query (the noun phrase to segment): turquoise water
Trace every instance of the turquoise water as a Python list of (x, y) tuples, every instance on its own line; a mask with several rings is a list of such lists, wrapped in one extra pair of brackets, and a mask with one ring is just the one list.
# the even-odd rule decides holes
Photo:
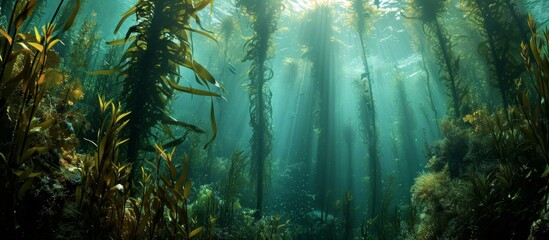
[[(19, 13), (10, 26), (6, 1), (2, 1), (2, 54), (1, 111), (2, 135), (0, 152), (7, 160), (1, 165), (5, 196), (4, 206), (3, 229), (19, 239), (40, 236), (28, 226), (38, 225), (41, 232), (53, 229), (46, 238), (167, 238), (199, 228), (194, 237), (202, 239), (496, 239), (543, 239), (547, 231), (537, 225), (546, 222), (546, 133), (547, 119), (545, 98), (535, 80), (547, 80), (542, 64), (534, 64), (535, 53), (521, 54), (521, 42), (531, 38), (526, 16), (531, 13), (540, 37), (549, 22), (549, 1), (489, 0), (490, 5), (481, 9), (483, 1), (461, 0), (362, 1), (358, 0), (295, 0), (139, 1), (137, 14), (131, 11), (114, 32), (124, 13), (137, 3), (128, 0), (56, 1), (37, 1), (36, 10), (27, 16), (21, 0), (13, 12)], [(134, 171), (116, 179), (107, 179), (104, 205), (84, 204), (80, 197), (103, 178), (83, 171), (98, 155), (101, 125), (112, 113), (100, 114), (97, 95), (118, 101), (128, 123), (116, 134), (120, 144), (112, 168), (131, 162)], [(147, 198), (138, 194), (149, 186), (159, 205), (155, 220), (148, 219), (142, 237), (128, 233), (141, 216), (134, 208)], [(34, 37), (51, 18), (56, 25), (52, 36), (60, 40), (53, 48), (44, 49), (45, 39)], [(27, 121), (29, 126), (25, 136), (34, 136), (26, 143), (15, 141), (21, 133), (16, 126)], [(25, 181), (22, 169), (31, 169), (33, 180), (25, 191), (17, 196)], [(31, 149), (28, 162), (15, 162), (17, 148), (23, 157), (26, 148)], [(165, 183), (161, 176), (169, 173), (181, 180), (179, 185)], [(42, 70), (27, 77), (40, 88), (30, 89), (23, 71)], [(81, 226), (94, 223), (106, 232), (104, 236)], [(144, 182), (142, 173), (150, 173), (154, 181)], [(168, 165), (170, 150), (174, 149), (173, 166)], [(125, 218), (113, 215), (112, 209), (119, 209)], [(530, 72), (525, 66), (525, 56), (530, 56)], [(127, 39), (127, 43), (116, 45), (112, 40)], [(42, 85), (50, 78), (59, 83)], [(111, 213), (96, 216), (91, 213), (103, 211)], [(192, 15), (193, 7), (205, 7)], [(18, 42), (12, 46), (6, 35)], [(42, 51), (51, 55), (40, 59)], [(70, 16), (79, 3), (79, 11)]]

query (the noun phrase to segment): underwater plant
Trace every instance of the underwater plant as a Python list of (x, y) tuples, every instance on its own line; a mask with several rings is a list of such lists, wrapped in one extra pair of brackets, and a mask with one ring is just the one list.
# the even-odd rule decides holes
[(220, 29), (219, 33), (222, 38), (225, 45), (224, 52), (224, 58), (225, 62), (227, 61), (228, 57), (228, 53), (230, 46), (231, 41), (229, 41), (233, 38), (240, 26), (237, 24), (237, 20), (233, 17), (226, 17), (221, 21), (220, 25)]
[(40, 116), (42, 101), (47, 95), (49, 89), (63, 81), (64, 77), (58, 67), (60, 60), (59, 55), (52, 49), (60, 42), (59, 35), (71, 27), (79, 10), (78, 0), (69, 18), (66, 18), (60, 29), (55, 23), (57, 19), (58, 11), (63, 6), (64, 0), (57, 5), (57, 10), (52, 16), (48, 24), (39, 29), (35, 27), (33, 34), (22, 33), (21, 28), (32, 15), (38, 1), (31, 1), (16, 1), (12, 6), (10, 17), (6, 24), (6, 29), (0, 29), (0, 124), (2, 134), (0, 138), (0, 179), (3, 184), (0, 188), (0, 213), (2, 217), (0, 221), (3, 231), (12, 236), (21, 236), (27, 229), (19, 229), (21, 220), (18, 215), (23, 212), (24, 207), (20, 202), (31, 188), (35, 179), (43, 174), (41, 168), (45, 163), (37, 156), (50, 151), (50, 145), (46, 142), (37, 141), (35, 137), (44, 132), (56, 122), (55, 118), (45, 119)]
[[(79, 235), (86, 236), (91, 239), (103, 239), (107, 237), (123, 239), (149, 239), (168, 238), (189, 239), (199, 234), (203, 228), (199, 227), (191, 231), (190, 220), (188, 215), (187, 204), (191, 188), (188, 172), (190, 161), (188, 156), (184, 157), (183, 164), (179, 171), (174, 162), (174, 155), (175, 149), (169, 153), (156, 144), (157, 157), (156, 162), (147, 168), (141, 167), (141, 184), (136, 187), (138, 194), (131, 194), (131, 163), (121, 163), (119, 150), (123, 144), (127, 143), (129, 139), (120, 139), (123, 129), (129, 122), (129, 112), (122, 112), (119, 104), (118, 108), (112, 101), (106, 102), (100, 98), (99, 103), (102, 115), (95, 153), (83, 159), (81, 170), (81, 183), (76, 190), (76, 198), (79, 214)], [(95, 226), (91, 229), (84, 226)]]
[(441, 67), (441, 79), (444, 83), (447, 89), (447, 94), (451, 100), (451, 108), (453, 117), (458, 119), (467, 113), (465, 99), (467, 95), (467, 89), (460, 73), (459, 57), (455, 57), (452, 49), (453, 45), (450, 37), (446, 31), (440, 19), (440, 15), (446, 11), (446, 6), (449, 0), (408, 0), (410, 16), (406, 17), (420, 20), (423, 24), (423, 31), (431, 40), (434, 44), (433, 48), (438, 62)]
[(227, 174), (227, 178), (225, 182), (224, 197), (224, 201), (221, 207), (220, 225), (223, 227), (227, 227), (231, 226), (236, 214), (236, 210), (238, 209), (240, 204), (239, 201), (238, 196), (243, 193), (242, 189), (244, 185), (246, 172), (244, 171), (246, 164), (247, 160), (247, 156), (243, 152), (239, 151), (235, 151), (231, 158), (231, 164), (229, 170)]
[(490, 84), (498, 88), (504, 109), (510, 108), (516, 97), (516, 93), (514, 90), (514, 81), (526, 70), (520, 67), (521, 60), (517, 53), (519, 51), (520, 43), (522, 39), (520, 30), (507, 18), (510, 13), (503, 0), (491, 0), (487, 1), (475, 0), (467, 0), (463, 3), (466, 7), (466, 11), (473, 15), (470, 19), (485, 39), (485, 41), (479, 44), (478, 49), (480, 54), (484, 56), (490, 67)]
[(364, 141), (367, 145), (370, 181), (370, 203), (369, 218), (374, 219), (378, 213), (379, 209), (378, 203), (380, 199), (381, 192), (380, 188), (381, 184), (381, 171), (378, 144), (379, 139), (377, 134), (376, 119), (376, 110), (372, 85), (373, 80), (370, 71), (365, 43), (366, 33), (371, 29), (374, 15), (373, 6), (368, 1), (360, 0), (351, 0), (351, 22), (353, 27), (357, 33), (360, 40), (361, 46), (362, 60), (364, 69), (359, 81), (355, 82), (359, 93), (359, 114), (362, 128), (361, 133)]
[[(405, 76), (400, 72), (401, 70), (397, 70), (397, 75), (394, 81), (395, 94), (393, 102), (398, 113), (394, 123), (397, 134), (397, 140), (399, 144), (398, 148), (400, 152), (398, 155), (399, 156), (399, 160), (406, 164), (404, 173), (405, 175), (403, 182), (407, 183), (411, 181), (420, 169), (420, 164), (418, 160), (420, 156), (417, 151), (417, 147), (415, 143), (417, 123), (410, 104), (410, 99), (405, 84)], [(409, 185), (405, 188), (409, 189)]]
[(313, 107), (315, 114), (314, 119), (315, 123), (314, 130), (318, 137), (318, 147), (316, 155), (315, 190), (314, 190), (318, 197), (316, 199), (321, 221), (327, 222), (330, 202), (334, 202), (334, 197), (331, 193), (334, 188), (335, 171), (333, 171), (335, 163), (335, 153), (333, 136), (335, 131), (333, 122), (335, 107), (333, 94), (334, 79), (336, 78), (335, 73), (334, 59), (335, 55), (335, 45), (332, 40), (335, 34), (332, 28), (333, 10), (330, 5), (323, 3), (316, 6), (305, 14), (302, 20), (304, 23), (304, 29), (301, 41), (305, 49), (305, 57), (312, 63), (311, 74), (311, 78), (314, 83), (314, 103)]
[(94, 142), (95, 150), (92, 156), (87, 156), (82, 161), (82, 166), (80, 171), (81, 177), (81, 183), (76, 189), (76, 200), (79, 211), (81, 215), (80, 220), (82, 226), (95, 226), (90, 228), (83, 234), (91, 239), (97, 239), (108, 236), (123, 236), (124, 223), (128, 221), (126, 218), (126, 203), (129, 197), (131, 164), (125, 163), (121, 163), (119, 153), (119, 148), (129, 140), (119, 138), (122, 133), (122, 129), (128, 124), (128, 116), (130, 113), (121, 111), (121, 105), (117, 106), (111, 101), (106, 101), (99, 96), (99, 103), (101, 115), (101, 122), (97, 134), (97, 142)]
[(267, 64), (268, 60), (272, 57), (272, 42), (271, 37), (277, 29), (277, 21), (282, 7), (281, 0), (267, 0), (263, 1), (247, 0), (237, 0), (236, 5), (242, 8), (242, 12), (249, 16), (251, 26), (253, 29), (253, 36), (246, 42), (245, 47), (247, 51), (243, 61), (252, 61), (248, 75), (250, 82), (247, 87), (249, 95), (250, 107), (250, 123), (253, 133), (250, 140), (251, 148), (251, 164), (253, 180), (256, 181), (256, 212), (255, 217), (258, 221), (262, 216), (264, 197), (264, 189), (265, 185), (269, 180), (267, 172), (269, 168), (268, 164), (270, 153), (272, 149), (272, 135), (271, 116), (272, 112), (271, 99), (272, 94), (266, 83), (272, 78), (274, 74), (272, 69)]
[(353, 197), (351, 193), (348, 191), (344, 194), (342, 207), (344, 220), (344, 239), (352, 239), (352, 229), (353, 225), (352, 216), (353, 211), (352, 204)]
[(417, 178), (411, 190), (412, 196), (412, 204), (419, 208), (420, 216), (419, 223), (415, 232), (414, 239), (449, 239), (467, 239), (471, 233), (469, 217), (472, 213), (473, 199), (470, 183), (468, 181), (460, 179), (452, 179), (449, 175), (448, 169), (445, 168), (440, 171), (432, 172), (421, 175)]
[(447, 122), (442, 126), (445, 138), (427, 165), (431, 171), (418, 177), (412, 189), (413, 203), (420, 207), (421, 219), (416, 231), (416, 239), (435, 239), (450, 236), (460, 236), (464, 238), (486, 239), (490, 238), (505, 239), (515, 238), (544, 239), (548, 232), (547, 201), (549, 194), (547, 186), (548, 167), (547, 142), (549, 134), (547, 104), (545, 100), (549, 95), (547, 53), (548, 33), (538, 34), (534, 21), (531, 17), (528, 22), (532, 35), (531, 41), (522, 44), (522, 57), (530, 77), (516, 82), (514, 87), (517, 94), (516, 102), (507, 109), (500, 109), (490, 114), (485, 108), (466, 115), (463, 120), (469, 127), (461, 129), (457, 123)]
[[(167, 112), (167, 106), (173, 98), (175, 90), (195, 95), (215, 97), (222, 96), (209, 90), (210, 85), (220, 87), (217, 81), (203, 66), (193, 59), (192, 51), (191, 34), (195, 33), (216, 41), (207, 31), (192, 28), (190, 24), (191, 18), (202, 28), (200, 19), (197, 13), (211, 4), (213, 0), (204, 0), (196, 3), (192, 0), (176, 1), (144, 0), (138, 2), (124, 14), (115, 29), (115, 34), (130, 16), (135, 15), (137, 24), (129, 28), (124, 39), (109, 42), (110, 46), (132, 42), (121, 59), (121, 63), (111, 70), (98, 71), (92, 74), (111, 74), (116, 73), (124, 77), (123, 84), (123, 104), (125, 111), (131, 112), (130, 119), (127, 128), (129, 140), (126, 152), (128, 160), (136, 164), (140, 164), (144, 158), (139, 152), (143, 150), (153, 151), (150, 142), (155, 135), (154, 130), (156, 126), (161, 125), (179, 126), (194, 132), (203, 133), (204, 131), (194, 125), (173, 119)], [(194, 75), (197, 83), (208, 88), (208, 91), (179, 85), (182, 78), (180, 74), (180, 67), (190, 70)], [(216, 125), (212, 100), (210, 115), (213, 133), (212, 137), (205, 147), (212, 143), (216, 135)], [(173, 147), (185, 141), (185, 133), (169, 142), (163, 143), (162, 147)], [(137, 180), (136, 174), (132, 171), (133, 179)], [(154, 141), (160, 141), (161, 137)]]
[[(532, 36), (529, 42), (521, 45), (522, 50), (521, 55), (524, 60), (527, 70), (532, 80), (528, 82), (520, 81), (517, 87), (525, 90), (518, 97), (518, 107), (522, 113), (526, 122), (526, 126), (521, 127), (521, 132), (525, 135), (526, 139), (536, 146), (537, 151), (540, 153), (546, 165), (549, 166), (549, 104), (547, 100), (549, 99), (549, 31), (547, 30), (538, 35), (536, 25), (531, 15), (528, 21)], [(545, 176), (549, 175), (549, 167), (547, 167), (544, 173)]]

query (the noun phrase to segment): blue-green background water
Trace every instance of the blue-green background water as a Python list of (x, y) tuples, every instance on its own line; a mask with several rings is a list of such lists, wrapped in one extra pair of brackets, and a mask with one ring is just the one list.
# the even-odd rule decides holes
[[(294, 224), (295, 232), (292, 238), (313, 239), (323, 234), (311, 234), (306, 231), (321, 231), (315, 221), (323, 221), (320, 216), (327, 213), (327, 221), (343, 221), (342, 211), (345, 193), (351, 193), (353, 239), (360, 239), (361, 224), (368, 223), (372, 201), (372, 167), (365, 127), (361, 121), (360, 107), (365, 104), (360, 98), (361, 85), (357, 84), (364, 72), (361, 42), (350, 20), (351, 9), (350, 0), (282, 0), (283, 6), (271, 42), (270, 57), (265, 64), (272, 70), (273, 77), (265, 83), (272, 95), (271, 102), (272, 152), (268, 153), (263, 213), (268, 216), (278, 215)], [(373, 201), (390, 206), (390, 212), (404, 212), (411, 203), (411, 189), (415, 178), (427, 171), (426, 164), (435, 154), (429, 147), (444, 139), (440, 126), (451, 103), (444, 84), (440, 81), (442, 73), (436, 59), (433, 44), (426, 38), (420, 21), (411, 17), (407, 1), (380, 1), (373, 16), (367, 20), (369, 28), (364, 40), (374, 103), (379, 165), (378, 187), (381, 195)], [(210, 100), (187, 94), (178, 94), (169, 105), (169, 114), (176, 119), (194, 123), (208, 132), (203, 135), (193, 135), (177, 149), (180, 154), (191, 154), (190, 176), (193, 183), (190, 204), (195, 204), (208, 190), (218, 195), (216, 201), (222, 202), (224, 197), (220, 194), (233, 152), (242, 150), (249, 158), (253, 151), (250, 142), (253, 132), (250, 122), (250, 103), (248, 93), (250, 61), (243, 61), (246, 42), (254, 33), (247, 16), (230, 0), (218, 0), (199, 13), (204, 28), (216, 38), (217, 42), (197, 34), (192, 36), (193, 58), (205, 66), (225, 90), (218, 92), (224, 97), (214, 100), (218, 134), (214, 142), (207, 150), (200, 150), (211, 135), (210, 118)], [(490, 75), (484, 58), (476, 48), (483, 38), (472, 22), (461, 1), (452, 0), (439, 18), (450, 37), (454, 51), (460, 58), (461, 75), (471, 80), (468, 84), (475, 107), (494, 110), (502, 105), (497, 90), (486, 82)], [(112, 33), (122, 14), (133, 5), (133, 1), (111, 0), (84, 0), (74, 28), (64, 35), (65, 46), (59, 48), (60, 53), (70, 48), (70, 36), (74, 37), (80, 24), (87, 18), (97, 22), (96, 38), (88, 71), (101, 70), (102, 58), (110, 48), (105, 42), (125, 37), (127, 28), (135, 24), (133, 16), (129, 18), (117, 34)], [(520, 13), (530, 13), (540, 29), (545, 29), (549, 22), (549, 1), (516, 1)], [(254, 174), (246, 174), (249, 180), (238, 193), (239, 207), (243, 211), (255, 211)], [(328, 32), (329, 40), (320, 53), (328, 64), (321, 66), (313, 66), (310, 42), (318, 42), (310, 32)], [(316, 68), (323, 68), (327, 76), (325, 100), (329, 102), (328, 120), (322, 118), (317, 91), (319, 80), (312, 72)], [(329, 11), (326, 23), (312, 22), (307, 18), (320, 6), (327, 7)], [(329, 169), (318, 170), (318, 164), (324, 149), (330, 150)], [(183, 84), (204, 89), (194, 82), (194, 73), (182, 70)], [(36, 25), (43, 25), (55, 9), (45, 7), (41, 18), (34, 20)], [(222, 35), (222, 25), (229, 19), (235, 24), (230, 36)], [(321, 194), (327, 194), (326, 210), (316, 204)], [(319, 178), (329, 182), (328, 189), (319, 191)], [(323, 130), (327, 133), (327, 141), (320, 141)], [(329, 131), (320, 126), (330, 126)], [(94, 88), (93, 81), (87, 87)], [(321, 175), (325, 170), (330, 175)], [(85, 98), (96, 98), (85, 94)]]

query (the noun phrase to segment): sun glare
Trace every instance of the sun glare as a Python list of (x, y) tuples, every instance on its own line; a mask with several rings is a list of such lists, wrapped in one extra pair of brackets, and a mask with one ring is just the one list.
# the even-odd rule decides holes
[(317, 6), (320, 5), (339, 5), (343, 6), (349, 0), (287, 0), (287, 3), (290, 8), (289, 11), (301, 12), (312, 9)]

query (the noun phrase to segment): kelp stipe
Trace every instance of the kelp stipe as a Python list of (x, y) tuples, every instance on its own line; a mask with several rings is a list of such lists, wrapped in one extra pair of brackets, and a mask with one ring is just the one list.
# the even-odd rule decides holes
[[(335, 164), (335, 139), (332, 137), (335, 133), (333, 122), (334, 111), (333, 83), (335, 72), (334, 58), (335, 54), (335, 44), (330, 40), (335, 36), (335, 32), (332, 27), (333, 14), (333, 10), (331, 6), (322, 2), (306, 13), (302, 20), (304, 23), (304, 30), (301, 37), (301, 43), (304, 47), (305, 57), (312, 63), (311, 72), (311, 78), (313, 82), (313, 106), (314, 116), (313, 121), (314, 131), (314, 135), (318, 136), (318, 146), (323, 146), (317, 148), (313, 190), (318, 197), (315, 201), (316, 207), (320, 212), (320, 221), (327, 222), (331, 203), (335, 201), (335, 196), (331, 192), (334, 188), (335, 171), (332, 170)], [(322, 234), (335, 234), (328, 229), (324, 229)]]
[[(126, 153), (129, 161), (140, 164), (143, 159), (139, 152), (143, 150), (154, 151), (150, 142), (154, 127), (160, 125), (180, 126), (194, 132), (203, 133), (204, 131), (194, 125), (179, 121), (167, 116), (167, 106), (173, 98), (176, 90), (195, 95), (215, 97), (221, 96), (209, 90), (211, 86), (220, 87), (217, 81), (203, 66), (193, 59), (191, 38), (191, 34), (195, 33), (206, 37), (215, 40), (208, 31), (191, 28), (190, 21), (194, 20), (201, 27), (201, 20), (196, 14), (214, 1), (206, 0), (195, 3), (191, 0), (177, 1), (153, 0), (144, 0), (138, 2), (123, 15), (115, 29), (116, 33), (128, 18), (133, 15), (137, 17), (136, 25), (129, 28), (124, 39), (109, 42), (110, 46), (132, 42), (123, 56), (119, 65), (113, 69), (95, 72), (91, 74), (112, 74), (116, 73), (124, 77), (123, 84), (123, 105), (125, 110), (133, 113), (127, 128), (129, 140)], [(196, 83), (206, 86), (208, 90), (203, 90), (179, 85), (181, 79), (180, 72), (180, 66), (194, 72)], [(210, 113), (213, 135), (207, 146), (213, 141), (216, 135), (216, 127), (213, 100)], [(185, 141), (185, 134), (161, 145), (165, 147), (173, 147)], [(132, 171), (133, 179), (137, 180), (136, 173)]]
[[(485, 109), (479, 109), (461, 119), (468, 127), (460, 128), (458, 123), (447, 122), (442, 126), (445, 138), (442, 142), (436, 145), (436, 154), (429, 161), (428, 166), (432, 171), (418, 177), (412, 191), (423, 217), (416, 231), (416, 238), (438, 238), (446, 236), (458, 236), (482, 239), (492, 238), (505, 239), (522, 236), (532, 239), (543, 239), (549, 229), (545, 225), (549, 220), (547, 216), (547, 199), (549, 192), (547, 186), (549, 172), (547, 147), (549, 136), (548, 125), (549, 113), (545, 99), (549, 96), (549, 61), (547, 56), (548, 32), (538, 35), (533, 19), (529, 18), (532, 35), (530, 42), (522, 44), (522, 56), (530, 76), (516, 82), (517, 104), (505, 110), (501, 109), (492, 114)], [(460, 226), (452, 226), (451, 221), (464, 223)]]
[[(478, 52), (485, 58), (489, 65), (490, 76), (489, 83), (498, 89), (502, 100), (503, 108), (507, 110), (514, 103), (517, 93), (514, 87), (514, 81), (526, 70), (520, 66), (521, 64), (520, 56), (516, 54), (519, 50), (522, 38), (520, 29), (509, 20), (508, 16), (512, 14), (504, 4), (510, 0), (468, 0), (464, 2), (466, 12), (473, 14), (473, 17), (469, 18), (485, 39), (486, 40), (478, 45)], [(525, 18), (519, 15), (517, 17)]]
[(373, 80), (368, 62), (368, 57), (366, 53), (367, 47), (365, 44), (366, 33), (371, 30), (373, 19), (375, 12), (370, 4), (362, 0), (353, 0), (351, 6), (352, 11), (351, 20), (360, 40), (360, 48), (362, 55), (363, 72), (360, 77), (360, 80), (356, 81), (355, 84), (359, 97), (359, 115), (361, 127), (361, 135), (367, 148), (370, 183), (369, 203), (370, 207), (367, 218), (371, 220), (375, 219), (379, 213), (380, 209), (377, 203), (381, 200), (381, 168), (378, 143), (379, 143), (378, 131), (376, 121), (376, 107), (372, 84)]
[(408, 0), (410, 16), (405, 17), (417, 19), (423, 22), (423, 30), (426, 35), (431, 38), (434, 44), (433, 48), (438, 62), (441, 67), (441, 79), (444, 83), (447, 89), (447, 94), (451, 100), (451, 105), (452, 115), (456, 120), (468, 113), (466, 99), (468, 90), (460, 72), (459, 57), (456, 57), (452, 49), (452, 43), (451, 38), (446, 31), (440, 20), (440, 15), (446, 11), (447, 0)]
[(264, 191), (265, 186), (269, 181), (268, 174), (270, 167), (268, 163), (270, 154), (272, 149), (272, 134), (271, 117), (272, 113), (271, 98), (272, 94), (267, 84), (268, 80), (272, 79), (274, 72), (267, 65), (267, 61), (273, 57), (269, 55), (270, 51), (273, 47), (271, 38), (276, 30), (277, 22), (282, 7), (281, 0), (266, 0), (262, 1), (248, 0), (237, 0), (236, 5), (242, 7), (243, 12), (249, 15), (254, 34), (245, 44), (247, 51), (243, 61), (253, 61), (248, 74), (250, 82), (247, 87), (249, 93), (250, 109), (250, 125), (253, 130), (253, 134), (250, 140), (251, 150), (251, 163), (253, 179), (256, 183), (256, 212), (255, 217), (257, 221), (262, 218)]

